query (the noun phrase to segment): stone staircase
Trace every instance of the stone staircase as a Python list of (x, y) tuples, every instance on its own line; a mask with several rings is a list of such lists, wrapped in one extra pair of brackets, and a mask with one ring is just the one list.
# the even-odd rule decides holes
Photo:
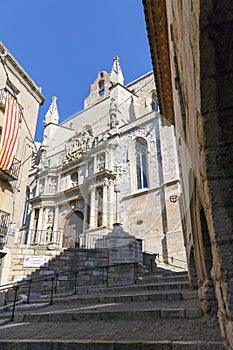
[[(0, 326), (0, 350), (7, 350), (90, 350), (201, 350), (220, 350), (224, 349), (218, 325), (208, 327), (203, 316), (196, 290), (190, 289), (186, 273), (170, 273), (159, 268), (156, 273), (141, 277), (136, 285), (120, 285), (107, 288), (102, 286), (87, 288), (81, 287), (76, 295), (72, 295), (68, 290), (64, 293), (57, 294), (51, 306), (48, 298), (33, 300), (32, 304), (17, 306), (14, 322)], [(0, 313), (2, 321), (11, 315), (7, 313)]]

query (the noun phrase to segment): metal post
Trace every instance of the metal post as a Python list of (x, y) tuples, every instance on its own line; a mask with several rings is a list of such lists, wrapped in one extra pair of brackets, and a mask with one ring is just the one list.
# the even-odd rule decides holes
[(31, 289), (32, 281), (31, 277), (28, 282), (28, 293), (27, 300), (27, 304), (29, 304)]
[(53, 296), (54, 282), (54, 278), (55, 280), (54, 276), (51, 280), (51, 288), (50, 301), (50, 305), (54, 304), (53, 303)]
[(11, 320), (12, 321), (14, 320), (15, 308), (17, 299), (18, 289), (19, 291), (19, 286), (14, 286), (15, 295), (14, 296), (14, 300), (12, 313)]
[(75, 279), (74, 283), (75, 281), (74, 286), (74, 295), (78, 294), (77, 293), (77, 277), (78, 273), (79, 272), (75, 271)]
[(108, 277), (109, 273), (109, 269), (107, 266), (106, 271), (106, 286), (109, 287), (109, 283), (108, 279), (109, 275)]
[(136, 262), (134, 265), (134, 276), (135, 284), (137, 284), (138, 276), (138, 265)]
[(118, 201), (118, 193), (120, 192), (119, 185), (117, 181), (117, 180), (116, 178), (114, 187), (114, 191), (116, 194), (116, 223), (119, 223), (119, 216)]
[(55, 285), (54, 292), (56, 295), (57, 291), (57, 285), (59, 273), (56, 273), (55, 278)]

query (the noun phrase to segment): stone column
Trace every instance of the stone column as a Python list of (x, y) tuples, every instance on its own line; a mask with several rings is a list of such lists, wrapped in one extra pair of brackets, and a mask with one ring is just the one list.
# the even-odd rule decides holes
[(49, 191), (48, 190), (48, 178), (46, 175), (45, 179), (44, 188), (44, 192), (46, 195)]
[(95, 226), (96, 212), (96, 205), (95, 200), (96, 202), (95, 193), (95, 187), (93, 186), (91, 186), (90, 191), (90, 229), (95, 228), (96, 224)]
[(58, 226), (59, 214), (59, 206), (56, 206), (55, 208), (54, 215), (53, 230), (56, 231), (58, 230)]
[(61, 191), (60, 187), (61, 183), (61, 178), (60, 174), (57, 178), (57, 192), (60, 192)]
[(40, 207), (39, 212), (38, 223), (36, 235), (35, 243), (40, 244), (42, 239), (42, 234), (43, 224), (43, 220), (44, 208), (42, 207)]
[(96, 154), (93, 158), (93, 174), (96, 174), (97, 170), (97, 158)]
[(108, 223), (108, 179), (106, 178), (104, 179), (103, 188), (103, 200), (102, 211), (103, 209), (102, 216), (102, 225), (106, 227)]
[(60, 239), (58, 229), (59, 210), (59, 206), (56, 206), (55, 209), (54, 217), (53, 228), (53, 236), (52, 240), (55, 245), (56, 243), (56, 246), (61, 246), (62, 242), (60, 242)]
[(35, 211), (36, 210), (32, 209), (30, 219), (29, 230), (26, 244), (28, 245), (32, 244), (32, 240), (33, 240), (34, 233), (33, 231), (34, 227), (33, 224), (34, 226)]
[(115, 216), (114, 205), (115, 201), (114, 200), (115, 196), (114, 189), (114, 182), (113, 180), (109, 180), (109, 190), (108, 188), (109, 195), (108, 212), (108, 224), (111, 228), (115, 220), (114, 221)]

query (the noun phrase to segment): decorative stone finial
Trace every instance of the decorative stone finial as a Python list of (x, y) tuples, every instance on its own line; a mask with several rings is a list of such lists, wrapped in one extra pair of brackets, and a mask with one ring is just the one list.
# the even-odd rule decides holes
[(59, 117), (57, 103), (56, 104), (57, 98), (58, 97), (54, 96), (52, 98), (52, 102), (45, 116), (45, 122), (44, 120), (45, 126), (49, 123), (53, 123), (58, 124)]
[(110, 75), (110, 81), (113, 85), (119, 83), (123, 85), (124, 85), (124, 79), (122, 71), (120, 65), (119, 61), (119, 57), (117, 56), (115, 56), (112, 68)]

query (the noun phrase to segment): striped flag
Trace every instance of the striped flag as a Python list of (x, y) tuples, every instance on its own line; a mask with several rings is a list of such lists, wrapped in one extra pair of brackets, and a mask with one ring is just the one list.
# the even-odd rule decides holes
[(7, 97), (4, 121), (1, 140), (0, 147), (0, 170), (8, 170), (10, 167), (13, 160), (14, 155), (16, 151), (18, 139), (20, 122), (19, 106), (17, 101), (11, 94), (7, 92)]

